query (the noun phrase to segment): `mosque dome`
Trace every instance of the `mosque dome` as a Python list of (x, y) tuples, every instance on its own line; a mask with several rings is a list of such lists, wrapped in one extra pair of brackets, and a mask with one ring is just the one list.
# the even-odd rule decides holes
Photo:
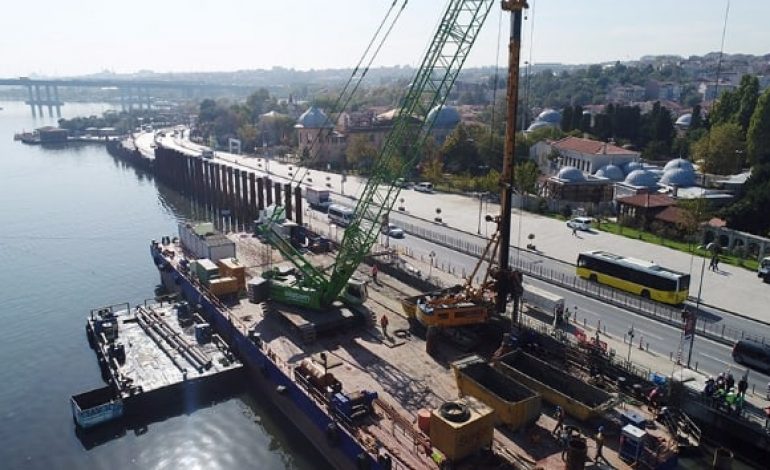
[(664, 172), (672, 169), (679, 168), (686, 170), (694, 174), (694, 167), (690, 161), (682, 158), (677, 158), (668, 162), (664, 167)]
[(561, 113), (553, 109), (548, 108), (545, 109), (537, 116), (536, 121), (540, 121), (552, 124), (560, 124), (561, 120)]
[(582, 172), (578, 169), (574, 167), (570, 166), (565, 166), (557, 173), (557, 178), (563, 180), (570, 182), (580, 182), (585, 181), (585, 177)]
[(435, 118), (433, 125), (434, 128), (453, 128), (462, 121), (458, 110), (452, 106), (442, 105), (433, 108), (427, 115), (427, 121), (430, 122)]
[(328, 128), (334, 127), (332, 123), (328, 119), (324, 112), (319, 108), (312, 106), (300, 116), (297, 122), (297, 126), (306, 128), (315, 129), (327, 127)]
[(637, 169), (632, 171), (627, 175), (625, 179), (625, 183), (632, 186), (652, 188), (657, 186), (658, 179), (652, 172), (642, 169)]
[(554, 124), (543, 121), (535, 121), (527, 128), (527, 132), (531, 132), (539, 129), (546, 128), (552, 128), (556, 126)]
[(670, 168), (672, 169), (665, 170), (660, 180), (660, 183), (670, 186), (687, 187), (695, 186), (695, 175), (693, 171), (689, 171), (684, 168)]
[(625, 176), (622, 170), (617, 166), (613, 164), (609, 164), (605, 166), (600, 168), (594, 175), (598, 177), (606, 178), (612, 181), (623, 181)]
[(643, 164), (634, 160), (623, 165), (622, 168), (626, 176), (627, 175), (628, 175), (634, 171), (643, 169)]
[(688, 127), (691, 125), (692, 115), (691, 113), (687, 113), (680, 116), (679, 116), (675, 123), (676, 126), (681, 127)]

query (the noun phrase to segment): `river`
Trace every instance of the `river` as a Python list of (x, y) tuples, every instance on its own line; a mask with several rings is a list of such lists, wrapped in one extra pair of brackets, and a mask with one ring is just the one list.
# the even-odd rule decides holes
[[(29, 108), (19, 102), (0, 102), (0, 187), (0, 362), (0, 468), (104, 468), (309, 469), (326, 468), (307, 440), (270, 407), (249, 394), (198, 407), (182, 415), (164, 417), (136, 430), (130, 428), (106, 436), (81, 438), (76, 435), (69, 404), (70, 395), (102, 386), (98, 364), (85, 338), (84, 321), (90, 308), (121, 302), (135, 304), (153, 296), (159, 277), (149, 255), (149, 240), (175, 232), (177, 221), (186, 219), (185, 201), (147, 175), (113, 159), (100, 144), (74, 145), (54, 149), (13, 142), (13, 133), (55, 123), (56, 118), (32, 118)], [(62, 109), (66, 117), (102, 113), (108, 104), (68, 104)]]

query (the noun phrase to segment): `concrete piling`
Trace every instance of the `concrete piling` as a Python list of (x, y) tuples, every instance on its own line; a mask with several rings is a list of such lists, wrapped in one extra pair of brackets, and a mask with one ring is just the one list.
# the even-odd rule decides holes
[(286, 183), (283, 188), (284, 192), (284, 203), (286, 216), (288, 220), (293, 220), (294, 218), (292, 211), (293, 204), (292, 203), (292, 198), (291, 185), (290, 183)]
[(265, 208), (265, 197), (264, 193), (265, 181), (261, 177), (257, 179), (257, 209), (261, 211)]

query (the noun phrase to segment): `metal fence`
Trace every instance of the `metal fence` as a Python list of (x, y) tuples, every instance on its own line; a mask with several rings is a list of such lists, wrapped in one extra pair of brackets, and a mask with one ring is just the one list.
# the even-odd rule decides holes
[[(656, 302), (609, 287), (582, 279), (575, 275), (552, 269), (539, 262), (528, 261), (516, 256), (511, 256), (509, 262), (511, 266), (534, 278), (553, 284), (566, 289), (660, 321), (678, 328), (683, 328), (682, 309)], [(442, 233), (408, 223), (404, 223), (399, 221), (399, 225), (409, 234), (473, 257), (481, 257), (485, 246), (446, 232)], [(704, 317), (699, 317), (696, 322), (696, 330), (697, 334), (730, 346), (742, 339), (749, 339), (765, 343), (765, 337), (751, 334), (728, 325), (723, 322), (712, 321)]]

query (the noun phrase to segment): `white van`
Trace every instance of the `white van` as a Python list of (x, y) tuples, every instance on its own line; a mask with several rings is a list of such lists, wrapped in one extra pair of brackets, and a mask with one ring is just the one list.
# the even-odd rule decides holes
[(592, 218), (587, 217), (576, 217), (567, 221), (567, 227), (574, 229), (587, 231), (591, 229)]
[(432, 183), (428, 182), (421, 182), (417, 184), (412, 188), (416, 191), (427, 193), (433, 193), (433, 187)]
[(343, 206), (335, 204), (331, 204), (328, 209), (328, 213), (329, 221), (334, 224), (338, 226), (347, 227), (353, 219), (354, 215), (354, 210), (348, 207)]

